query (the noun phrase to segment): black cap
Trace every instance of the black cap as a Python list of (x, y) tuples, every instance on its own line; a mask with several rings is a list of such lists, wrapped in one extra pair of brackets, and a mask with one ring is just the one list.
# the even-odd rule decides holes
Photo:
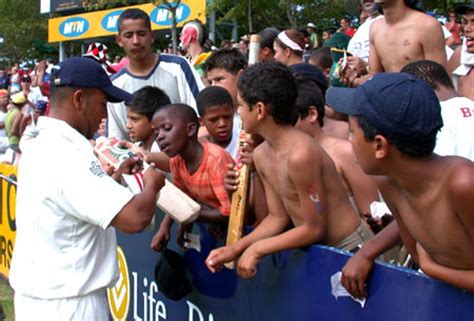
[(328, 86), (326, 78), (321, 70), (317, 67), (313, 65), (306, 63), (300, 63), (289, 66), (291, 70), (294, 76), (300, 75), (301, 76), (316, 83), (321, 90), (322, 93), (324, 94)]
[(474, 2), (469, 3), (471, 4), (466, 4), (457, 6), (456, 5), (455, 12), (459, 14), (464, 14), (469, 10), (474, 10)]
[(184, 258), (176, 252), (168, 249), (165, 249), (161, 254), (161, 256), (155, 267), (155, 280), (159, 288), (159, 291), (168, 298), (172, 300), (177, 301), (181, 299), (192, 292), (192, 285), (186, 276), (185, 263)]
[(108, 76), (100, 64), (93, 59), (82, 57), (74, 57), (63, 60), (58, 66), (55, 66), (52, 72), (53, 76), (51, 85), (57, 87), (65, 86), (69, 87), (88, 88), (96, 88), (101, 90), (106, 94), (108, 101), (113, 102), (129, 101), (133, 98), (129, 93), (113, 85)]

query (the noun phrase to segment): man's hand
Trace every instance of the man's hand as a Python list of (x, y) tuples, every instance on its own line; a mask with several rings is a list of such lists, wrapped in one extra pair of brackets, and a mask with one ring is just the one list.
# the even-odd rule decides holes
[(374, 262), (365, 256), (360, 250), (353, 257), (349, 259), (345, 266), (343, 267), (342, 272), (341, 283), (352, 296), (359, 299), (367, 298), (366, 280), (373, 266)]
[(228, 262), (235, 261), (240, 253), (236, 250), (235, 246), (227, 246), (212, 250), (205, 261), (207, 268), (213, 273), (217, 272), (222, 269), (223, 265)]
[(255, 246), (249, 246), (244, 252), (238, 261), (237, 270), (238, 275), (245, 279), (251, 278), (256, 275), (257, 271), (257, 266), (261, 259), (261, 257), (256, 250)]
[(122, 173), (123, 174), (132, 174), (137, 172), (142, 169), (141, 168), (138, 157), (134, 156), (127, 159), (123, 161), (120, 165), (118, 169), (113, 172), (112, 177), (113, 178), (118, 182), (120, 182)]

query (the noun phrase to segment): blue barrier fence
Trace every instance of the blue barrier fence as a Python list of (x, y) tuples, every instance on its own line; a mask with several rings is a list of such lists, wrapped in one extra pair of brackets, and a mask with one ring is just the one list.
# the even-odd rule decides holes
[[(129, 235), (118, 233), (119, 244), (123, 251), (127, 261), (129, 282), (128, 311), (127, 319), (148, 321), (157, 320), (188, 321), (293, 321), (313, 321), (317, 320), (346, 321), (358, 320), (371, 321), (413, 320), (426, 321), (474, 321), (474, 294), (429, 278), (415, 271), (377, 263), (368, 282), (369, 297), (364, 308), (348, 297), (335, 298), (331, 293), (330, 277), (342, 268), (349, 256), (346, 252), (323, 246), (312, 246), (305, 249), (281, 252), (264, 258), (260, 264), (255, 278), (248, 280), (239, 279), (233, 270), (223, 269), (220, 273), (213, 274), (208, 271), (203, 263), (209, 251), (216, 245), (214, 240), (208, 235), (204, 227), (200, 224), (202, 251), (189, 250), (184, 254), (189, 278), (193, 284), (193, 292), (181, 300), (176, 302), (168, 299), (162, 294), (154, 280), (154, 267), (161, 254), (150, 249), (150, 244), (153, 233), (147, 232), (137, 235)], [(171, 242), (170, 248), (177, 250), (176, 244)]]

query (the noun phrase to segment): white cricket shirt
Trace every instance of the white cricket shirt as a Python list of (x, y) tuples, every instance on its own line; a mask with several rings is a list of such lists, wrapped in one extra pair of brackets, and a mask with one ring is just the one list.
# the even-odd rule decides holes
[(50, 117), (40, 117), (38, 121), (39, 135), (25, 142), (22, 157), (19, 165), (16, 216), (17, 233), (10, 273), (10, 283), (16, 292), (33, 297), (45, 299), (54, 299), (85, 295), (102, 288), (108, 287), (114, 284), (118, 276), (117, 249), (115, 230), (109, 226), (111, 221), (132, 198), (133, 194), (104, 173), (89, 141), (65, 122)]

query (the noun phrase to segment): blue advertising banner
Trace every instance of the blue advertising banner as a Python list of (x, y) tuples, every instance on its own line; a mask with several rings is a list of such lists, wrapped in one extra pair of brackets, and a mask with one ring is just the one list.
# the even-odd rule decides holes
[[(115, 319), (151, 321), (165, 320), (180, 321), (289, 321), (293, 320), (304, 321), (316, 320), (347, 321), (357, 320), (372, 321), (412, 320), (427, 321), (474, 321), (474, 294), (448, 285), (425, 276), (415, 271), (383, 264), (376, 264), (368, 284), (369, 296), (364, 308), (349, 297), (335, 298), (331, 293), (330, 277), (341, 269), (350, 256), (345, 252), (323, 246), (312, 246), (305, 249), (287, 251), (265, 257), (260, 264), (255, 278), (248, 280), (239, 279), (233, 270), (224, 269), (216, 274), (209, 273), (203, 263), (209, 251), (216, 246), (216, 241), (208, 235), (206, 226), (199, 224), (199, 231), (201, 235), (201, 254), (192, 249), (184, 253), (188, 277), (193, 286), (193, 292), (179, 301), (168, 300), (160, 291), (160, 286), (155, 282), (154, 269), (161, 255), (149, 248), (153, 233), (149, 231), (136, 235), (117, 234), (122, 253), (121, 270), (125, 272), (124, 263), (128, 274), (122, 276), (115, 288), (109, 291), (109, 302)], [(177, 246), (173, 234), (170, 248), (182, 252)]]

